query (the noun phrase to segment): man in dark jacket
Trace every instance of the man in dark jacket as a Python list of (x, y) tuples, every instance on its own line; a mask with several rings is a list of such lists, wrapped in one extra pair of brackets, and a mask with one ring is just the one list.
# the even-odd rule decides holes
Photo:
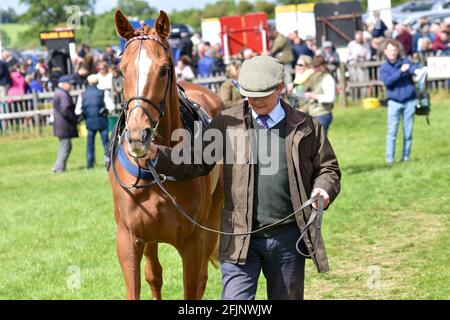
[[(249, 98), (240, 106), (227, 109), (211, 121), (204, 134), (213, 133), (220, 146), (214, 154), (223, 153), (221, 159), (204, 159), (206, 150), (211, 150), (211, 137), (204, 140), (202, 148), (195, 148), (189, 162), (174, 163), (172, 159), (180, 150), (178, 145), (174, 148), (151, 144), (148, 157), (158, 172), (185, 179), (208, 174), (219, 160), (223, 160), (225, 197), (221, 220), (221, 230), (225, 232), (244, 233), (261, 228), (286, 217), (314, 195), (324, 196), (325, 208), (336, 198), (340, 190), (340, 171), (336, 157), (321, 125), (309, 116), (295, 110), (280, 99), (284, 75), (283, 64), (277, 59), (266, 56), (258, 56), (244, 62), (239, 75), (240, 94)], [(221, 263), (223, 299), (254, 299), (261, 269), (267, 280), (268, 299), (303, 299), (305, 258), (296, 249), (296, 243), (312, 212), (309, 206), (300, 214), (284, 221), (276, 227), (245, 236), (220, 235), (219, 256)], [(300, 242), (299, 249), (304, 253), (310, 254), (319, 272), (328, 272), (328, 263), (320, 229), (313, 226), (307, 237)], [(185, 139), (188, 146), (181, 144), (181, 150), (190, 150), (190, 139)], [(203, 162), (193, 161), (199, 154)]]
[(108, 136), (107, 109), (104, 101), (105, 97), (105, 91), (97, 88), (98, 79), (96, 75), (89, 75), (87, 79), (88, 83), (86, 89), (83, 93), (80, 98), (81, 107), (83, 116), (86, 122), (86, 126), (88, 131), (87, 144), (87, 168), (92, 169), (95, 164), (95, 136), (98, 130), (100, 134), (105, 153), (106, 152), (108, 143)]
[(58, 86), (55, 91), (53, 99), (53, 111), (54, 121), (53, 126), (54, 132), (54, 136), (58, 137), (59, 141), (59, 146), (57, 159), (52, 169), (52, 173), (64, 172), (66, 168), (66, 164), (72, 148), (71, 139), (72, 138), (78, 137), (77, 124), (77, 118), (75, 114), (75, 106), (69, 92), (74, 82), (73, 77), (66, 75), (59, 78), (58, 82)]
[(404, 139), (402, 161), (408, 161), (410, 154), (412, 142), (412, 135), (416, 101), (415, 88), (412, 78), (416, 69), (412, 62), (399, 56), (401, 45), (397, 40), (389, 40), (386, 44), (386, 49), (383, 51), (387, 59), (380, 67), (380, 77), (386, 86), (388, 102), (387, 123), (386, 159), (387, 165), (392, 165), (394, 161), (397, 131), (401, 116), (403, 117)]

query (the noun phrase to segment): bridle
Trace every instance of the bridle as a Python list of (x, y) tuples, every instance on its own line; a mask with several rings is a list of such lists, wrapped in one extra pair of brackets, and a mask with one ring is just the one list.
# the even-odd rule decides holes
[[(151, 128), (151, 132), (150, 141), (152, 141), (154, 132), (157, 130), (160, 119), (165, 115), (167, 104), (166, 100), (171, 91), (173, 76), (172, 67), (173, 69), (174, 64), (168, 49), (162, 42), (160, 38), (152, 35), (144, 35), (144, 28), (140, 28), (141, 34), (130, 39), (126, 42), (124, 52), (131, 42), (140, 41), (139, 45), (138, 60), (139, 61), (142, 49), (143, 41), (151, 40), (157, 42), (164, 50), (167, 56), (169, 63), (167, 68), (168, 74), (168, 80), (162, 100), (158, 105), (156, 103), (144, 96), (139, 95), (139, 63), (137, 67), (137, 72), (136, 95), (124, 101), (124, 106), (121, 110), (125, 120), (123, 132), (119, 132), (121, 125), (120, 120), (123, 116), (119, 116), (119, 120), (114, 131), (112, 139), (113, 139), (111, 150), (111, 167), (116, 180), (124, 189), (144, 189), (152, 186), (157, 182), (153, 181), (145, 184), (139, 184), (141, 174), (141, 170), (146, 169), (141, 167), (139, 163), (139, 159), (146, 156), (146, 153), (143, 156), (137, 157), (130, 155), (134, 160), (138, 169), (138, 175), (136, 181), (130, 185), (125, 184), (120, 178), (117, 172), (116, 167), (114, 162), (117, 155), (117, 143), (120, 147), (128, 131), (128, 115), (138, 108), (142, 110), (150, 122)], [(157, 111), (159, 115), (158, 120), (155, 121), (148, 110), (140, 103), (142, 101), (148, 104)], [(161, 182), (172, 179), (162, 174), (157, 174), (153, 176)], [(129, 110), (131, 102), (135, 101), (138, 102)]]
[[(140, 41), (139, 45), (138, 62), (140, 59), (142, 49), (143, 41), (150, 40), (157, 42), (164, 50), (167, 56), (169, 63), (167, 67), (168, 76), (168, 80), (162, 100), (159, 105), (146, 97), (139, 95), (139, 65), (138, 63), (137, 68), (136, 95), (131, 97), (125, 101), (123, 110), (125, 114), (125, 131), (128, 131), (128, 116), (135, 110), (139, 108), (142, 110), (149, 120), (151, 127), (151, 137), (157, 128), (160, 120), (165, 114), (167, 106), (167, 102), (166, 101), (167, 95), (171, 93), (172, 80), (173, 74), (172, 70), (174, 65), (170, 55), (169, 50), (163, 43), (160, 38), (152, 35), (144, 35), (144, 29), (141, 27), (141, 34), (128, 40), (125, 45), (125, 51), (129, 44), (135, 41)], [(148, 110), (140, 103), (142, 101), (148, 104), (158, 112), (159, 116), (157, 121), (155, 121)], [(135, 106), (128, 110), (132, 101), (136, 101)], [(132, 157), (135, 158), (142, 158), (140, 157)]]

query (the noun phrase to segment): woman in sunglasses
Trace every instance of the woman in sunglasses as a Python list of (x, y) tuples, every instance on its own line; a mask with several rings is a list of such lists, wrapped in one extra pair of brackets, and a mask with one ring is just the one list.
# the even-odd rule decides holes
[(304, 85), (314, 72), (314, 70), (312, 67), (312, 57), (305, 55), (301, 55), (298, 59), (296, 63), (295, 70), (295, 78), (293, 83), (289, 84), (288, 88), (288, 92), (290, 96), (290, 103), (293, 107), (297, 109), (301, 108), (306, 103), (307, 99), (303, 95), (304, 90), (303, 89)]

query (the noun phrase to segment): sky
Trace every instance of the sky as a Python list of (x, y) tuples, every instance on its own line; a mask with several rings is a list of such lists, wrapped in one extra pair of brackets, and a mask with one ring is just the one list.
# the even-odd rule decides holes
[[(181, 10), (191, 8), (202, 8), (208, 3), (213, 3), (217, 0), (152, 0), (148, 1), (149, 5), (158, 9), (162, 9), (165, 11), (170, 12), (174, 9)], [(101, 13), (109, 10), (110, 8), (115, 6), (118, 0), (97, 0), (95, 8), (96, 13)], [(7, 5), (0, 5), (1, 6), (9, 6), (14, 8), (19, 14), (24, 12), (27, 7), (23, 5), (19, 4), (19, 0), (9, 0)]]

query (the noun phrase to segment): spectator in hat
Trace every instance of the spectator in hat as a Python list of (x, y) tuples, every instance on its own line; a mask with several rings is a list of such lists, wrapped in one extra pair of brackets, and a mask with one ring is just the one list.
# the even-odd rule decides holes
[(292, 63), (294, 60), (294, 56), (292, 50), (291, 45), (286, 37), (277, 31), (273, 26), (269, 32), (269, 37), (272, 42), (270, 50), (269, 55), (278, 59), (284, 66), (284, 71), (285, 75), (284, 78), (284, 82), (286, 86), (292, 82), (292, 74), (293, 72)]
[(304, 85), (304, 96), (307, 100), (307, 102), (301, 109), (313, 117), (324, 127), (325, 133), (327, 133), (333, 118), (332, 115), (332, 108), (333, 110), (336, 94), (336, 83), (333, 77), (328, 71), (325, 59), (321, 56), (315, 56), (312, 61), (312, 65), (314, 69), (314, 73)]
[(322, 49), (320, 53), (324, 58), (327, 65), (328, 70), (332, 73), (338, 69), (340, 63), (340, 59), (339, 55), (334, 47), (332, 42), (330, 41), (324, 41), (323, 44)]
[(220, 87), (219, 94), (223, 102), (224, 102), (225, 108), (229, 108), (239, 106), (241, 106), (243, 102), (243, 98), (239, 91), (239, 86), (237, 80), (239, 75), (240, 67), (240, 62), (230, 63), (226, 68), (226, 75), (227, 79), (222, 84)]
[(65, 172), (66, 168), (66, 164), (72, 148), (71, 139), (78, 137), (77, 124), (77, 117), (75, 114), (75, 106), (69, 92), (72, 86), (75, 82), (72, 76), (65, 75), (58, 79), (58, 85), (55, 91), (52, 103), (53, 103), (53, 110), (54, 122), (53, 124), (54, 134), (59, 140), (59, 147), (56, 161), (52, 169), (53, 173)]
[[(191, 150), (190, 159), (210, 148), (212, 143), (218, 143), (226, 148), (222, 168), (224, 173), (225, 205), (221, 217), (221, 231), (236, 233), (246, 233), (285, 219), (275, 227), (257, 232), (250, 236), (235, 236), (224, 234), (220, 236), (219, 250), (222, 278), (222, 300), (255, 300), (259, 277), (262, 270), (266, 280), (268, 299), (285, 300), (303, 299), (304, 287), (305, 253), (309, 252), (320, 273), (328, 271), (327, 257), (320, 231), (315, 224), (310, 228), (306, 239), (298, 241), (301, 232), (299, 226), (304, 226), (312, 211), (309, 206), (301, 214), (286, 218), (312, 195), (323, 195), (325, 208), (336, 198), (340, 189), (340, 170), (334, 153), (321, 125), (306, 114), (296, 111), (280, 98), (284, 77), (283, 64), (273, 57), (262, 55), (245, 61), (242, 65), (238, 80), (241, 94), (249, 98), (240, 106), (227, 109), (213, 119), (204, 132), (206, 136), (215, 131), (215, 139), (204, 139), (201, 148), (193, 148), (191, 139), (184, 139), (176, 149), (151, 143), (147, 161), (156, 161), (155, 169), (159, 173), (171, 175), (177, 178), (186, 179), (208, 174), (216, 164), (200, 157), (201, 161), (189, 161), (173, 162), (172, 151)], [(242, 143), (230, 146), (225, 140), (235, 129), (239, 134), (256, 139), (241, 139)], [(266, 155), (270, 161), (260, 160), (244, 150), (257, 150), (258, 155)], [(239, 159), (241, 153), (246, 155), (243, 162), (233, 160)]]
[(81, 113), (86, 123), (86, 127), (88, 131), (87, 142), (87, 169), (92, 169), (95, 165), (95, 137), (97, 132), (99, 131), (105, 154), (107, 153), (108, 137), (108, 125), (107, 118), (108, 112), (105, 101), (107, 99), (106, 92), (103, 90), (98, 89), (98, 76), (93, 74), (87, 77), (88, 84), (85, 90), (79, 98), (77, 102), (77, 113), (79, 113), (81, 108)]

